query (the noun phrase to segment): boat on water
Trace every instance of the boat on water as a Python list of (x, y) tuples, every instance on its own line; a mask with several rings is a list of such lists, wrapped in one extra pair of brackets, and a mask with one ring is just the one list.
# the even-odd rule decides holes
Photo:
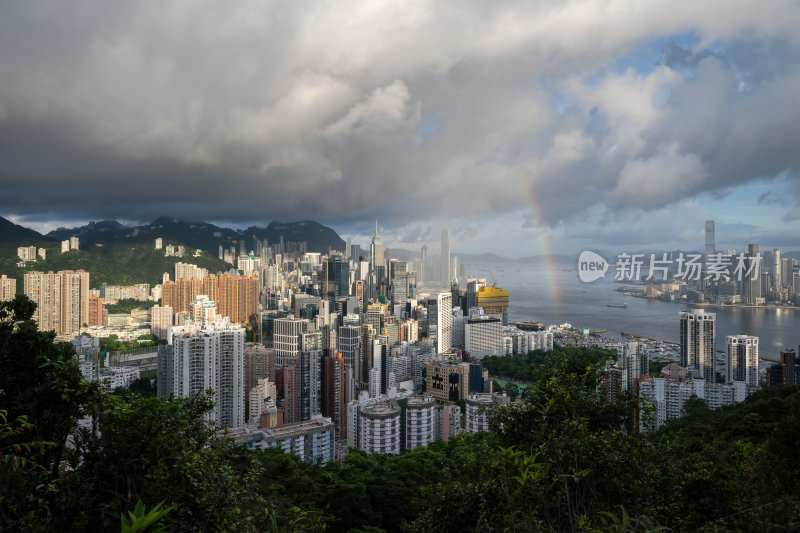
[(607, 304), (607, 307), (616, 308), (623, 308), (623, 309), (627, 308), (628, 304), (626, 303), (628, 302), (621, 304)]

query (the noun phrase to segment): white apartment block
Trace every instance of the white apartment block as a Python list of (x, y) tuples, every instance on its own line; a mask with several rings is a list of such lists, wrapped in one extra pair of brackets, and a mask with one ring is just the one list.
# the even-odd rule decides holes
[(161, 339), (167, 338), (168, 328), (174, 324), (174, 313), (171, 306), (162, 306), (156, 305), (151, 308), (151, 330), (152, 334)]
[(408, 398), (406, 407), (405, 418), (405, 449), (412, 449), (421, 446), (426, 446), (431, 443), (436, 439), (436, 411), (433, 397), (429, 395), (422, 396), (412, 396)]
[(748, 385), (753, 386), (758, 386), (760, 381), (759, 372), (759, 338), (754, 336), (742, 335), (726, 336), (727, 355), (726, 364), (726, 382), (730, 383), (738, 381), (744, 382)]
[(494, 318), (484, 315), (477, 315), (466, 321), (464, 337), (465, 337), (465, 349), (472, 359), (480, 360), (487, 356), (499, 356), (504, 354), (503, 346), (502, 322), (499, 318)]
[(37, 255), (37, 250), (36, 246), (29, 246), (27, 247), (18, 247), (17, 252), (18, 258), (22, 261), (36, 261)]
[(400, 416), (400, 408), (387, 404), (377, 404), (363, 407), (359, 409), (359, 448), (369, 454), (399, 454), (401, 445)]
[(168, 346), (158, 352), (158, 380), (159, 396), (167, 397), (171, 394), (180, 397), (188, 398), (203, 394), (208, 388), (215, 391), (215, 407), (209, 418), (220, 427), (236, 428), (244, 425), (245, 384), (244, 379), (244, 350), (245, 330), (240, 326), (231, 324), (227, 318), (218, 318), (215, 322), (201, 326), (196, 325), (176, 326), (169, 328), (167, 338)]
[(731, 405), (742, 401), (757, 388), (740, 381), (722, 384), (707, 382), (701, 379), (689, 379), (683, 380), (644, 376), (639, 386), (639, 395), (651, 406), (649, 412), (643, 412), (640, 416), (640, 431), (656, 431), (665, 424), (667, 420), (680, 417), (684, 414), (684, 404), (693, 396), (706, 400), (709, 408), (716, 409), (723, 405)]
[(209, 274), (207, 269), (199, 267), (196, 265), (179, 262), (175, 262), (175, 281), (182, 279), (205, 279)]
[(257, 381), (257, 386), (252, 388), (249, 393), (250, 415), (250, 424), (257, 424), (262, 413), (267, 412), (268, 404), (270, 405), (277, 401), (277, 393), (276, 384), (272, 382), (267, 378), (259, 378)]
[(476, 393), (468, 395), (465, 399), (465, 405), (466, 409), (465, 416), (465, 431), (471, 433), (475, 433), (483, 431), (489, 431), (489, 420), (495, 403), (492, 394), (484, 393)]
[(462, 424), (462, 413), (459, 405), (444, 404), (436, 411), (436, 427), (437, 431), (436, 438), (448, 442), (449, 438), (459, 434), (463, 431)]

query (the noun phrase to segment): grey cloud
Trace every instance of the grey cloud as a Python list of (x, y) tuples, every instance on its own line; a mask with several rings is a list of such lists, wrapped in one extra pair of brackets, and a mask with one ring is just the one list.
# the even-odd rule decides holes
[[(587, 209), (650, 211), (701, 193), (719, 191), (800, 167), (799, 73), (796, 64), (798, 8), (775, 14), (747, 4), (681, 2), (644, 7), (635, 20), (592, 2), (538, 4), (455, 2), (376, 8), (373, 2), (350, 2), (329, 6), (312, 2), (281, 3), (99, 4), (85, 0), (59, 12), (23, 2), (5, 7), (0, 27), (0, 211), (25, 217), (55, 210), (63, 217), (151, 219), (159, 214), (238, 221), (314, 217), (347, 225), (364, 218), (406, 225), (420, 218), (490, 217), (531, 207), (546, 227), (578, 219)], [(606, 69), (641, 44), (690, 30), (709, 42), (724, 41), (724, 54), (667, 47), (653, 73), (608, 73)], [(481, 225), (450, 228), (467, 242)], [(569, 109), (558, 111), (556, 91), (571, 98)], [(428, 238), (397, 234), (400, 242), (424, 242)], [(438, 126), (419, 137), (429, 120)]]

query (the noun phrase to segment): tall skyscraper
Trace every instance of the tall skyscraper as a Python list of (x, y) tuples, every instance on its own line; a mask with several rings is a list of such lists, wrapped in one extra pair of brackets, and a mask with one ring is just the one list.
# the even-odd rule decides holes
[(782, 268), (781, 253), (779, 248), (774, 248), (773, 253), (773, 263), (772, 267), (773, 275), (773, 281), (774, 291), (776, 294), (781, 292), (782, 284)]
[(761, 284), (761, 274), (760, 245), (756, 244), (748, 244), (745, 263), (746, 267), (742, 281), (743, 289), (742, 293), (744, 302), (748, 304), (756, 304), (758, 300), (762, 297)]
[(691, 366), (699, 370), (701, 378), (713, 383), (715, 379), (715, 366), (714, 362), (716, 313), (707, 313), (702, 309), (695, 309), (690, 312), (680, 312), (680, 333), (681, 367)]
[(370, 255), (370, 267), (368, 283), (369, 285), (369, 296), (373, 298), (377, 297), (378, 293), (378, 287), (380, 283), (380, 278), (384, 265), (384, 258), (382, 240), (378, 233), (378, 225), (376, 219), (376, 226), (374, 235), (371, 242)]
[(344, 440), (346, 436), (346, 414), (345, 410), (347, 401), (346, 396), (345, 364), (342, 354), (336, 353), (332, 356), (328, 356), (324, 358), (322, 373), (322, 415), (331, 418), (334, 425), (335, 436), (336, 440)]
[(418, 282), (423, 283), (428, 280), (426, 277), (428, 273), (428, 245), (423, 245), (421, 249), (420, 261), (419, 272), (419, 277)]
[(361, 359), (360, 355), (361, 349), (361, 327), (356, 325), (345, 325), (338, 328), (338, 351), (343, 358), (344, 367), (353, 369), (353, 374), (359, 381), (361, 378)]
[(744, 335), (726, 336), (727, 353), (726, 366), (726, 382), (743, 381), (750, 385), (755, 386), (759, 385), (759, 337)]
[(285, 365), (295, 363), (300, 351), (300, 334), (308, 331), (309, 322), (307, 319), (287, 318), (279, 318), (274, 320), (274, 347), (276, 351), (276, 367), (280, 368)]
[(715, 248), (715, 224), (713, 220), (707, 220), (705, 223), (705, 252), (706, 258), (712, 254), (716, 253)]
[(322, 353), (319, 349), (304, 350), (300, 352), (298, 359), (298, 388), (300, 392), (300, 420), (309, 420), (315, 415), (320, 414), (321, 408), (321, 365)]
[(451, 275), (450, 244), (450, 236), (448, 228), (443, 228), (441, 236), (441, 259), (440, 257), (441, 270), (440, 279), (443, 286), (450, 287)]
[(430, 295), (428, 302), (428, 310), (429, 338), (436, 348), (436, 353), (441, 353), (452, 348), (452, 297), (450, 293), (441, 292)]

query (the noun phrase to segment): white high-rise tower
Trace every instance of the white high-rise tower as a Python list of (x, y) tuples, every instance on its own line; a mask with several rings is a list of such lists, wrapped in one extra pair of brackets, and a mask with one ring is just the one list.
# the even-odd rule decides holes
[(744, 335), (726, 336), (727, 351), (726, 370), (726, 382), (743, 381), (748, 385), (759, 386), (759, 337)]
[(715, 369), (714, 358), (716, 313), (707, 313), (702, 309), (695, 309), (690, 312), (680, 312), (680, 333), (681, 365), (685, 367), (691, 366), (699, 370), (701, 377), (712, 384), (715, 380)]
[(443, 228), (441, 236), (441, 255), (440, 259), (441, 269), (441, 274), (440, 278), (444, 287), (449, 288), (451, 279), (450, 246), (450, 236), (448, 228)]

